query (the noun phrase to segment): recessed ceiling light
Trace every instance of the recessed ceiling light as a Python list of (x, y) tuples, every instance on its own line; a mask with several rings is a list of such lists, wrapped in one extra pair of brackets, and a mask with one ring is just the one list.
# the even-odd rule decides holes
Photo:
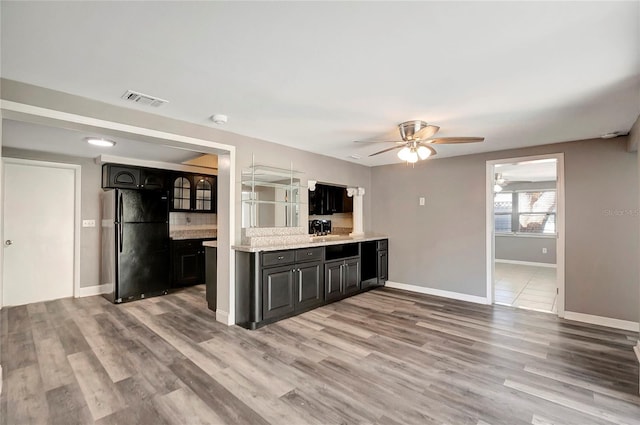
[(616, 137), (620, 135), (620, 132), (616, 132), (618, 131), (614, 132), (607, 133), (600, 135), (600, 138), (605, 139), (615, 138)]
[(348, 157), (358, 160), (362, 158), (360, 155), (356, 154), (353, 154)]
[(210, 117), (210, 118), (214, 123), (219, 125), (227, 123), (228, 119), (227, 115), (221, 114), (215, 114)]
[(85, 139), (88, 143), (95, 146), (104, 147), (112, 147), (116, 144), (114, 141), (102, 138), (95, 138), (89, 137)]

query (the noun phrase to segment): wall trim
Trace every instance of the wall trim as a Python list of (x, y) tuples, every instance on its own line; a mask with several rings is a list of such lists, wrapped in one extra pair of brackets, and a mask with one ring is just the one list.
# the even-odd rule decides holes
[(86, 287), (80, 287), (78, 294), (74, 297), (78, 298), (81, 297), (85, 297), (106, 294), (104, 293), (108, 293), (111, 285), (107, 284), (101, 284), (103, 285), (98, 285)]
[(636, 332), (640, 331), (640, 326), (638, 322), (629, 321), (593, 315), (569, 311), (565, 311), (564, 319), (603, 326), (619, 329)]
[(225, 324), (230, 325), (228, 326), (235, 324), (230, 321), (230, 317), (228, 312), (218, 309), (217, 309), (215, 313), (216, 321)]
[(532, 262), (515, 260), (511, 260), (497, 259), (496, 257), (495, 262), (498, 263), (512, 264), (523, 265), (552, 268), (556, 268), (558, 266), (555, 264), (546, 263)]
[(481, 304), (489, 304), (489, 303), (486, 297), (482, 297), (461, 293), (414, 285), (395, 282), (390, 281), (386, 281), (385, 286), (391, 288), (399, 289), (423, 294), (432, 295), (452, 299), (464, 301)]

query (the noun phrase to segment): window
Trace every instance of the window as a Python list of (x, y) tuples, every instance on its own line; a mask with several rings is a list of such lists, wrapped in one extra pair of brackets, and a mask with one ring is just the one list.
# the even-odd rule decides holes
[(501, 192), (495, 194), (494, 203), (494, 222), (495, 232), (500, 233), (508, 233), (512, 232), (513, 199), (513, 192)]
[(555, 190), (547, 190), (545, 191), (530, 191), (502, 192), (495, 194), (494, 203), (494, 220), (496, 233), (535, 234), (556, 234), (556, 205), (557, 203)]

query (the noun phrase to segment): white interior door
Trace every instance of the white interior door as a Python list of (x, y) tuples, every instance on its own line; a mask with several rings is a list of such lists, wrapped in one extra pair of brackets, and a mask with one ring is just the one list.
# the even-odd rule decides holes
[(24, 304), (73, 296), (74, 288), (74, 278), (76, 170), (77, 166), (31, 161), (5, 159), (3, 167), (4, 171), (3, 207), (4, 217), (2, 304), (6, 306)]

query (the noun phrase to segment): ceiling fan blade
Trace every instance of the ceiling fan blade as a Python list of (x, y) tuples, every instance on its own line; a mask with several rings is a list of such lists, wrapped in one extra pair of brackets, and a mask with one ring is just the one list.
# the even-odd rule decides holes
[(439, 131), (440, 127), (433, 125), (427, 125), (427, 126), (420, 130), (415, 133), (413, 137), (418, 140), (422, 140), (430, 138), (434, 135)]
[(390, 148), (389, 148), (369, 155), (369, 157), (381, 154), (392, 150), (399, 149), (403, 146), (395, 146)]
[(427, 144), (420, 143), (419, 145), (422, 146), (426, 147), (431, 153), (429, 157), (432, 157), (436, 155), (437, 154), (436, 150)]
[(373, 143), (395, 143), (404, 144), (407, 142), (401, 141), (357, 141), (359, 140), (353, 142), (358, 143), (368, 143), (366, 144)]
[(429, 140), (425, 140), (424, 142), (432, 144), (444, 144), (467, 143), (471, 143), (480, 142), (484, 141), (484, 137), (444, 137), (440, 138), (437, 138)]

